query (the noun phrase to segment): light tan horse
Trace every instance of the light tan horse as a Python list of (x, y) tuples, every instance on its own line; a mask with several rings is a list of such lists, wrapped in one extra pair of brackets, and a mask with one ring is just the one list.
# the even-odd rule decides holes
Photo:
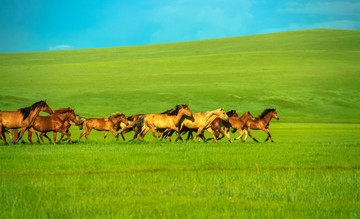
[[(208, 130), (213, 136), (214, 141), (217, 142), (216, 136), (214, 134), (213, 130), (211, 129), (211, 125), (214, 120), (218, 117), (223, 120), (228, 121), (229, 119), (223, 108), (219, 109), (217, 109), (212, 111), (195, 113), (193, 114), (195, 121), (185, 120), (184, 119), (183, 126), (189, 129), (196, 129), (198, 130), (196, 135), (194, 138), (195, 141), (199, 136), (201, 134), (206, 130)], [(198, 140), (201, 141), (201, 139)]]
[(269, 137), (273, 143), (274, 142), (269, 131), (269, 124), (272, 118), (279, 120), (279, 117), (275, 109), (267, 109), (258, 117), (254, 119), (256, 120), (248, 120), (246, 124), (246, 129), (249, 135), (254, 141), (259, 142), (251, 135), (250, 130), (250, 129), (257, 130), (262, 130), (268, 134), (268, 136), (265, 141), (265, 142), (269, 140)]
[(124, 114), (120, 113), (115, 113), (110, 116), (105, 118), (90, 118), (85, 120), (85, 131), (80, 134), (79, 141), (84, 134), (85, 134), (86, 139), (88, 139), (88, 136), (92, 129), (94, 129), (98, 131), (105, 131), (104, 138), (105, 139), (109, 131), (114, 135), (117, 140), (118, 138), (118, 134), (114, 131), (114, 127), (117, 123), (121, 122), (127, 124), (128, 122)]
[(141, 134), (141, 137), (144, 138), (144, 137), (149, 130), (151, 130), (155, 138), (156, 138), (160, 137), (159, 136), (155, 134), (158, 129), (165, 129), (165, 132), (168, 132), (172, 130), (176, 131), (178, 139), (181, 139), (180, 134), (180, 125), (181, 127), (180, 121), (184, 121), (188, 120), (190, 121), (194, 121), (194, 118), (192, 113), (188, 107), (184, 106), (178, 110), (177, 115), (157, 114), (150, 114), (145, 116), (144, 120), (144, 124), (145, 126)]
[(40, 145), (40, 141), (35, 131), (41, 132), (40, 137), (42, 142), (44, 142), (43, 139), (44, 136), (48, 139), (51, 144), (51, 139), (45, 134), (48, 132), (53, 132), (54, 145), (56, 141), (57, 132), (59, 132), (63, 135), (67, 135), (69, 143), (71, 143), (71, 139), (70, 138), (71, 134), (68, 130), (68, 126), (66, 125), (70, 123), (70, 122), (74, 123), (77, 121), (76, 118), (75, 114), (74, 109), (70, 108), (63, 108), (55, 110), (54, 109), (54, 113), (48, 116), (38, 116), (35, 120), (33, 127), (31, 127), (28, 131), (28, 140), (33, 144), (31, 137), (33, 133), (37, 136), (37, 141)]
[(33, 126), (34, 122), (40, 111), (43, 111), (47, 113), (52, 114), (53, 112), (49, 106), (47, 105), (46, 101), (40, 101), (35, 103), (32, 106), (24, 108), (14, 111), (0, 111), (0, 139), (6, 144), (4, 145), (9, 145), (6, 141), (5, 134), (4, 136), (5, 129), (17, 129), (22, 128), (18, 137), (14, 142), (15, 145), (22, 137), (25, 131), (29, 128)]

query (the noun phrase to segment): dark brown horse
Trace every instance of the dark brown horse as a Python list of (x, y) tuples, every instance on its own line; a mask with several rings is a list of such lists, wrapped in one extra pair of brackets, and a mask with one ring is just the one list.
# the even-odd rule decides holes
[(41, 132), (40, 137), (42, 142), (44, 142), (43, 137), (45, 136), (49, 141), (51, 144), (51, 139), (45, 134), (48, 132), (53, 132), (54, 145), (56, 141), (57, 132), (59, 132), (63, 135), (67, 135), (67, 136), (69, 143), (71, 143), (71, 139), (70, 138), (71, 134), (68, 130), (70, 122), (74, 123), (76, 122), (76, 118), (75, 114), (74, 109), (70, 108), (63, 108), (55, 110), (54, 113), (48, 116), (38, 116), (35, 120), (33, 127), (31, 127), (28, 131), (28, 140), (33, 144), (31, 137), (33, 133), (37, 136), (37, 140), (40, 145), (40, 141), (35, 131)]
[(15, 144), (21, 139), (23, 135), (26, 130), (33, 126), (34, 122), (40, 111), (43, 111), (47, 113), (52, 114), (53, 112), (49, 106), (47, 105), (46, 101), (41, 101), (34, 103), (32, 106), (24, 108), (14, 111), (0, 111), (0, 139), (7, 145), (6, 139), (4, 133), (6, 129), (17, 129), (22, 128), (18, 137), (14, 142)]
[(88, 139), (88, 136), (92, 129), (94, 129), (98, 131), (105, 131), (104, 138), (105, 139), (109, 131), (114, 135), (117, 140), (118, 138), (118, 134), (114, 131), (114, 127), (117, 123), (121, 122), (127, 124), (128, 122), (124, 114), (120, 113), (115, 113), (110, 116), (105, 118), (90, 118), (85, 120), (85, 131), (80, 134), (79, 141), (84, 134), (85, 134), (86, 139)]
[(254, 119), (256, 120), (248, 120), (246, 124), (246, 129), (249, 135), (254, 141), (259, 142), (251, 135), (250, 130), (250, 129), (257, 130), (262, 130), (268, 134), (268, 136), (265, 141), (265, 142), (269, 140), (269, 137), (273, 143), (274, 142), (269, 131), (269, 124), (272, 118), (279, 120), (279, 117), (275, 109), (267, 109), (258, 117)]

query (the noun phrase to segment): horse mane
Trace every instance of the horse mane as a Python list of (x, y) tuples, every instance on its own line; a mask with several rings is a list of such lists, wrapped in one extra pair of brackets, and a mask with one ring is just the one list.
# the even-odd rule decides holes
[(269, 113), (275, 111), (275, 109), (273, 109), (267, 108), (269, 109), (265, 109), (263, 113), (259, 116), (259, 118), (263, 118)]
[(232, 117), (233, 115), (237, 114), (236, 111), (237, 110), (232, 110), (226, 113), (228, 117)]
[(35, 110), (36, 108), (40, 106), (41, 107), (45, 106), (46, 102), (44, 101), (39, 101), (35, 103), (31, 106), (23, 108), (18, 109), (23, 116), (23, 120), (24, 120), (29, 116), (31, 111)]
[(74, 109), (73, 109), (69, 107), (67, 108), (62, 108), (54, 110), (53, 114), (54, 113), (60, 114), (70, 112), (74, 112)]
[(112, 120), (121, 116), (126, 116), (122, 113), (117, 112), (115, 113), (114, 113), (108, 117), (105, 118), (108, 120)]
[(174, 115), (177, 115), (180, 109), (183, 108), (188, 107), (188, 105), (184, 104), (180, 104), (182, 105), (176, 105), (175, 108), (171, 109), (168, 110), (160, 114)]

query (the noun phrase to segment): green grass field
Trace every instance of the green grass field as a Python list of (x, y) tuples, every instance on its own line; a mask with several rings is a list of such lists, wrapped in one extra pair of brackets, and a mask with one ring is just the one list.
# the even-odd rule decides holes
[[(281, 120), (271, 122), (270, 129), (275, 143), (264, 143), (266, 135), (260, 131), (252, 131), (253, 135), (262, 142), (257, 144), (250, 137), (246, 143), (236, 142), (230, 145), (225, 138), (218, 143), (176, 142), (156, 141), (149, 133), (144, 141), (131, 142), (132, 133), (125, 135), (127, 142), (117, 141), (110, 133), (106, 140), (102, 139), (103, 133), (92, 131), (87, 142), (83, 139), (71, 145), (64, 143), (57, 145), (47, 144), (31, 146), (26, 139), (24, 144), (5, 146), (0, 141), (0, 218), (66, 218), (169, 217), (214, 218), (225, 217), (360, 218), (360, 113), (360, 93), (358, 87), (360, 83), (360, 31), (326, 30), (308, 30), (180, 43), (130, 47), (26, 53), (0, 54), (0, 110), (13, 110), (30, 105), (44, 98), (53, 109), (69, 106), (76, 109), (76, 113), (86, 117), (105, 117), (116, 111), (130, 115), (140, 113), (155, 113), (162, 112), (179, 104), (189, 104), (192, 112), (207, 111), (222, 107), (227, 111), (235, 109), (240, 113), (248, 111), (257, 116), (266, 108), (276, 108)], [(81, 130), (71, 127), (72, 139), (77, 140)]]

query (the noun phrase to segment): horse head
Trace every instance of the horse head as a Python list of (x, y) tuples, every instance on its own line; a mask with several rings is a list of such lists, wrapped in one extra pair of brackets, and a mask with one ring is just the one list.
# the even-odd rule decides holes
[(276, 110), (275, 108), (272, 112), (272, 118), (276, 118), (274, 119), (279, 120), (279, 117), (276, 111)]
[(233, 118), (234, 119), (239, 117), (239, 116), (236, 111), (237, 110), (232, 110), (226, 113), (229, 118)]
[(221, 119), (227, 121), (229, 121), (229, 117), (228, 116), (224, 110), (224, 108), (220, 108), (222, 109), (217, 109), (216, 111), (216, 115)]
[(179, 109), (178, 115), (185, 116), (185, 118), (189, 119), (190, 121), (194, 122), (195, 120), (192, 113), (188, 107), (189, 106), (183, 105), (182, 108)]
[(50, 108), (46, 102), (46, 100), (42, 101), (39, 102), (41, 103), (40, 106), (41, 108), (40, 109), (41, 111), (51, 114), (53, 113), (52, 109)]
[(82, 130), (83, 128), (83, 124), (85, 121), (86, 120), (85, 117), (82, 117), (78, 115), (74, 115), (76, 116), (76, 122), (73, 124), (71, 125), (79, 126), (79, 129)]
[(255, 117), (248, 111), (247, 113), (246, 111), (246, 115), (249, 121), (250, 120), (255, 121)]

